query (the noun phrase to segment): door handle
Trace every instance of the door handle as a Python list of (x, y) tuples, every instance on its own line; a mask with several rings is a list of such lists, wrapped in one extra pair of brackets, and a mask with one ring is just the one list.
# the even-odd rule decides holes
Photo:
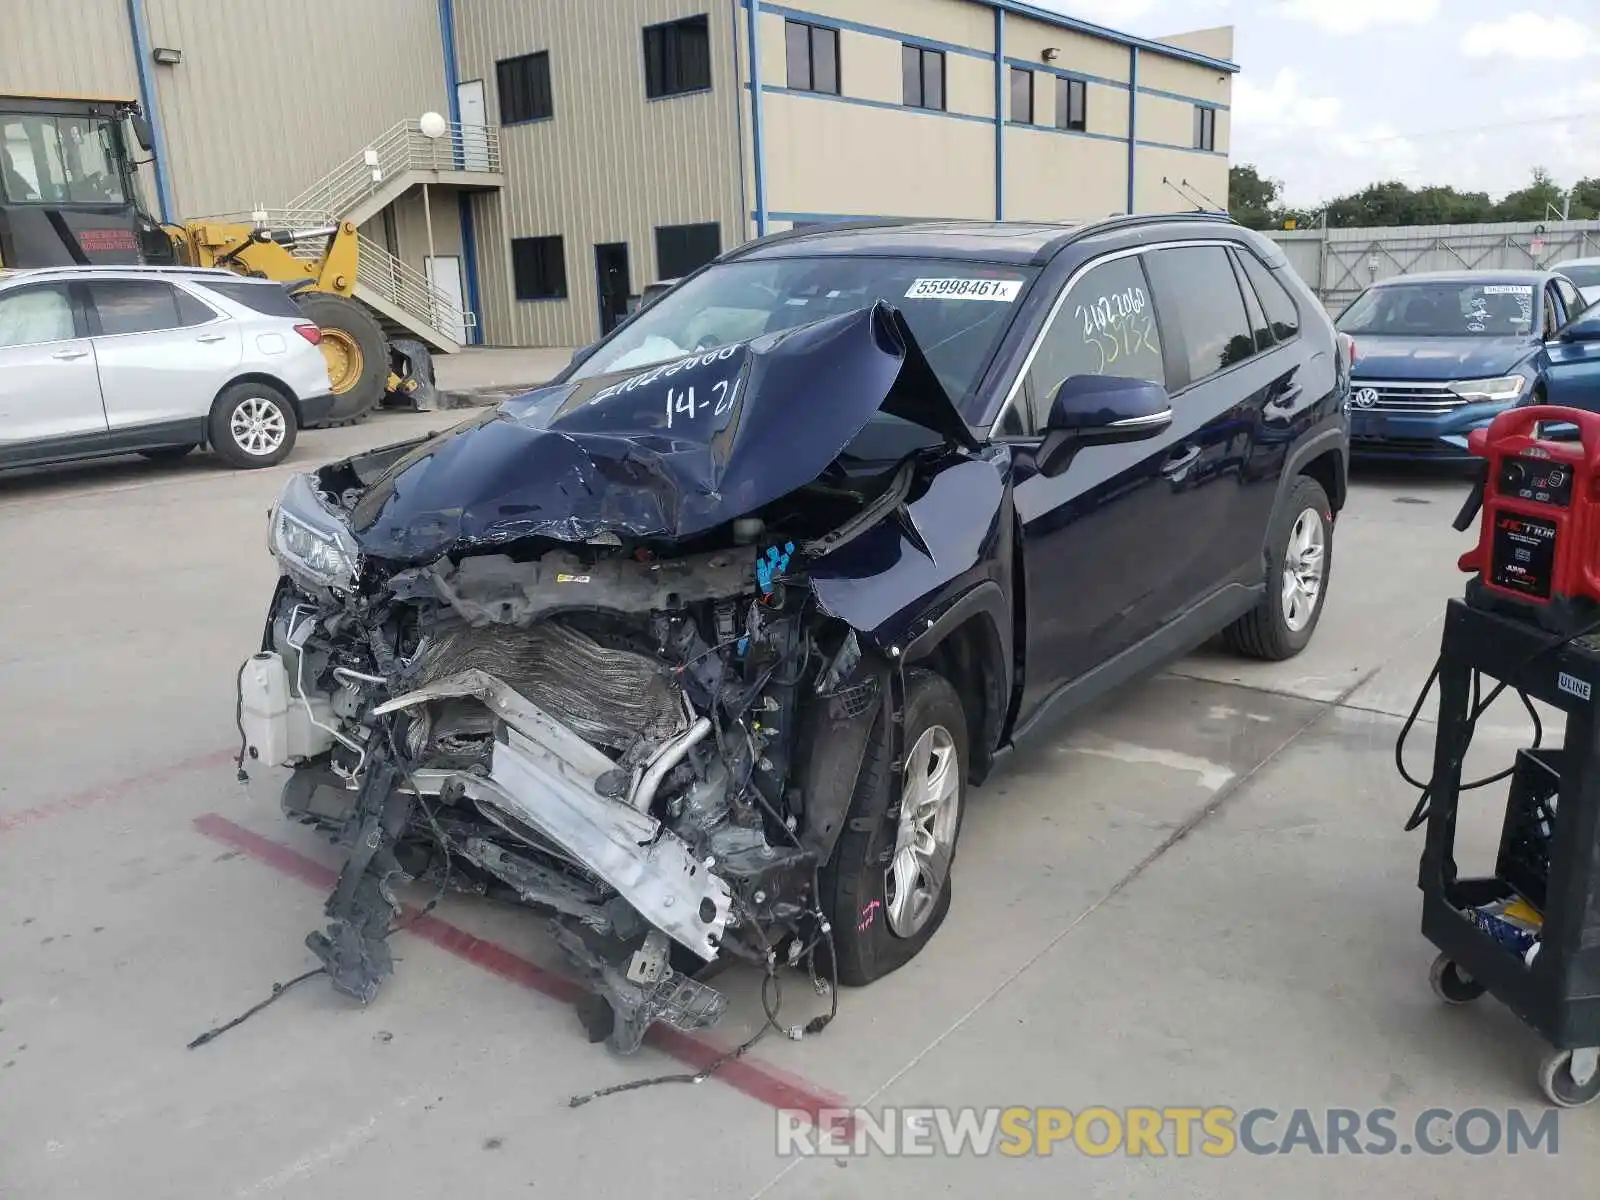
[(52, 358), (59, 360), (73, 360), (88, 356), (89, 351), (80, 349), (69, 349), (59, 351), (52, 354)]
[(1174, 478), (1182, 474), (1197, 461), (1201, 454), (1199, 446), (1192, 446), (1176, 451), (1162, 464), (1161, 473), (1170, 478)]
[(202, 343), (213, 343), (225, 340), (226, 335), (220, 334), (209, 334), (207, 335), (201, 335), (196, 338), (196, 341)]
[(1304, 390), (1303, 384), (1296, 383), (1287, 387), (1275, 398), (1271, 402), (1273, 407), (1285, 408), (1290, 407), (1302, 397)]

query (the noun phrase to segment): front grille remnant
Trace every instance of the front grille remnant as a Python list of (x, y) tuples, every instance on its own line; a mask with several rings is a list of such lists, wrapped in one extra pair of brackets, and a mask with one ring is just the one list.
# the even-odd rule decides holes
[(687, 724), (682, 694), (663, 663), (631, 650), (608, 648), (553, 619), (522, 632), (499, 627), (460, 627), (427, 639), (417, 654), (410, 687), (421, 687), (434, 680), (474, 668), (497, 677), (594, 745), (622, 752), (641, 738), (651, 745), (681, 732)]

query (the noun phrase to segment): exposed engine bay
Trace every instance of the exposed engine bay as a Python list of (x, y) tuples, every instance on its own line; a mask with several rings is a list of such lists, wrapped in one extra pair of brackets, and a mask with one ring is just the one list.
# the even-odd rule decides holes
[[(470, 528), (471, 504), (396, 519), (397, 498), (424, 496), (450, 458), (438, 441), (383, 449), (292, 480), (272, 515), (272, 546), (283, 570), (260, 651), (240, 673), (241, 759), (294, 768), (281, 799), (288, 816), (323, 827), (350, 854), (326, 907), (327, 925), (306, 938), (337, 990), (369, 1003), (394, 966), (387, 939), (400, 905), (394, 887), (409, 880), (540, 909), (592, 999), (579, 1007), (591, 1038), (630, 1053), (656, 1020), (689, 1030), (715, 1023), (727, 1000), (706, 981), (726, 961), (743, 960), (765, 970), (832, 959), (818, 876), (838, 835), (850, 792), (806, 787), (806, 748), (848, 733), (859, 741), (892, 703), (894, 662), (825, 604), (809, 569), (893, 516), (917, 539), (907, 508), (918, 455), (948, 453), (946, 441), (907, 421), (863, 451), (858, 420), (812, 482), (687, 522), (688, 502), (659, 503), (661, 470), (648, 469), (650, 526), (619, 483), (612, 519), (578, 522), (570, 511), (533, 520), (501, 499), (493, 527)], [(738, 395), (761, 365), (759, 348), (689, 362), (679, 383), (708, 368)], [(624, 459), (638, 475), (637, 447), (606, 460), (603, 437), (572, 436), (597, 474), (614, 477)], [(619, 384), (605, 394), (566, 388), (560, 413), (605, 411)], [(715, 447), (742, 415), (738, 398), (702, 445), (725, 465), (739, 454)], [(660, 411), (660, 387), (622, 396)], [(676, 390), (665, 388), (668, 424)]]

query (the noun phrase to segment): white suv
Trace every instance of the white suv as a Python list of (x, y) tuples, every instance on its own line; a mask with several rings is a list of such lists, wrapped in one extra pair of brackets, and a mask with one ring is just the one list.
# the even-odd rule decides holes
[(153, 459), (175, 459), (206, 445), (231, 465), (243, 468), (272, 466), (291, 453), (299, 426), (323, 419), (333, 402), (319, 331), (280, 284), (219, 270), (148, 267), (68, 267), (0, 272), (0, 467), (30, 466), (134, 452)]

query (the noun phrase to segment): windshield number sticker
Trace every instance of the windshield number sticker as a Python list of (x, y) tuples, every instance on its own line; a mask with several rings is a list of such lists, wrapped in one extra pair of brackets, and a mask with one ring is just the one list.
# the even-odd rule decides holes
[(1532, 296), (1532, 285), (1492, 284), (1481, 287), (1482, 295), (1501, 295)]
[(1022, 287), (1021, 280), (958, 278), (930, 279), (920, 278), (913, 281), (905, 294), (905, 299), (942, 299), (981, 300), (1008, 303), (1014, 302), (1019, 295)]

